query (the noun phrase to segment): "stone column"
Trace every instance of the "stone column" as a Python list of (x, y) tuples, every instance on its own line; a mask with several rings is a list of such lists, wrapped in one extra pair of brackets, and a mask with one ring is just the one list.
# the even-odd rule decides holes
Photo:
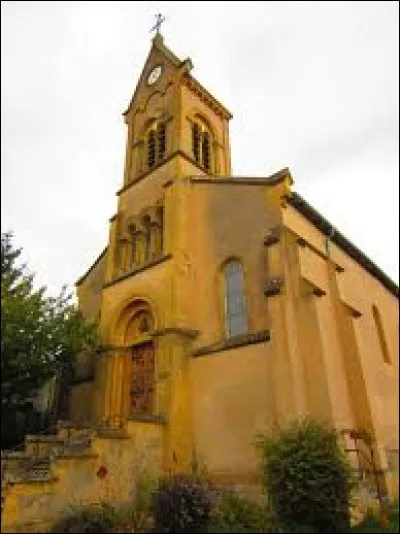
[(117, 422), (122, 422), (129, 417), (129, 407), (130, 377), (130, 365), (129, 367), (131, 351), (129, 347), (120, 347), (115, 355), (114, 373), (112, 397), (112, 415)]
[(215, 139), (212, 144), (211, 157), (211, 168), (212, 172), (216, 174), (220, 174), (221, 165), (220, 161), (221, 157), (222, 147)]
[(135, 240), (135, 259), (132, 258), (132, 268), (136, 268), (142, 265), (145, 261), (145, 237), (143, 231), (139, 229), (132, 234), (132, 236)]
[(118, 245), (117, 263), (117, 267), (118, 273), (122, 273), (126, 271), (129, 267), (129, 241), (125, 236), (119, 240)]
[(113, 279), (115, 271), (116, 263), (116, 259), (118, 244), (118, 239), (119, 223), (118, 216), (116, 215), (110, 220), (109, 239), (109, 245), (107, 251), (105, 272), (104, 279), (105, 283), (109, 282)]
[(159, 221), (152, 221), (151, 224), (150, 247), (150, 259), (154, 259), (160, 256), (162, 252), (161, 237), (161, 229)]
[(145, 144), (144, 140), (139, 140), (141, 141), (138, 141), (135, 147), (135, 157), (134, 161), (135, 161), (134, 165), (132, 165), (132, 169), (136, 172), (131, 174), (131, 178), (136, 178), (134, 177), (138, 176), (144, 171), (146, 159), (145, 158), (146, 154), (145, 153)]
[(126, 392), (126, 385), (125, 374), (127, 349), (122, 347), (118, 348), (113, 347), (109, 352), (103, 362), (102, 378), (99, 381), (100, 390), (96, 393), (102, 398), (100, 418), (99, 416), (100, 421), (113, 425), (117, 425), (125, 418), (124, 399)]
[(132, 384), (132, 360), (131, 356), (132, 354), (131, 347), (127, 347), (121, 350), (120, 357), (120, 368), (119, 373), (120, 381), (119, 400), (118, 398), (119, 406), (119, 412), (123, 421), (129, 418), (131, 414), (130, 396), (130, 392)]

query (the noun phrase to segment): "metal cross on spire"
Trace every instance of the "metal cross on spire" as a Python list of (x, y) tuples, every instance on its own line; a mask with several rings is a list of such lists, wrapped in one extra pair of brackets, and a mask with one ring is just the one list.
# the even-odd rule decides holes
[(159, 12), (156, 16), (156, 23), (152, 29), (149, 31), (151, 32), (155, 30), (156, 30), (156, 34), (157, 36), (160, 32), (160, 28), (162, 23), (166, 20), (164, 16), (160, 13)]

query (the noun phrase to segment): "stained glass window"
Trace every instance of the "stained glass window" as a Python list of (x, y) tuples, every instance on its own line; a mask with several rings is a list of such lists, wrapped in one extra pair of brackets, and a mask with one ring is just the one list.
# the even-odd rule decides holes
[(226, 302), (226, 310), (227, 332), (228, 337), (242, 334), (247, 332), (247, 319), (245, 306), (244, 283), (243, 270), (241, 265), (238, 261), (234, 261), (227, 264), (225, 268)]

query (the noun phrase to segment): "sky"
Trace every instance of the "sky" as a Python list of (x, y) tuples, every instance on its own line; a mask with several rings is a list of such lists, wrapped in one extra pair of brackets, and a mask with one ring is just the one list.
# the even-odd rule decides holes
[(65, 283), (70, 291), (108, 243), (108, 220), (117, 210), (116, 191), (122, 186), (127, 129), (122, 116), (129, 102), (150, 49), (155, 14), (161, 12), (166, 18), (162, 28), (165, 43), (181, 60), (190, 57), (194, 65), (192, 75), (234, 114), (230, 126), (233, 176), (267, 176), (288, 166), (294, 180), (293, 188), (395, 281), (399, 283), (399, 5), (398, 1), (249, 2), (160, 2), (146, 1), (124, 2), (37, 2), (1, 1), (1, 231), (13, 230), (15, 245), (23, 248), (23, 256), (38, 285), (45, 285), (50, 293), (57, 294)]

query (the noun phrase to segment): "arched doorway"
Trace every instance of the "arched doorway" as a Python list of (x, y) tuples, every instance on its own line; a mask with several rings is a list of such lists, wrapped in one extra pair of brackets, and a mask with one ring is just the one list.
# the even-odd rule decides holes
[(128, 413), (152, 413), (154, 409), (155, 379), (155, 358), (154, 343), (150, 335), (154, 327), (153, 317), (147, 306), (141, 306), (136, 309), (128, 323), (126, 329), (124, 343), (128, 350), (129, 355), (128, 374), (127, 379), (129, 382), (129, 401)]

